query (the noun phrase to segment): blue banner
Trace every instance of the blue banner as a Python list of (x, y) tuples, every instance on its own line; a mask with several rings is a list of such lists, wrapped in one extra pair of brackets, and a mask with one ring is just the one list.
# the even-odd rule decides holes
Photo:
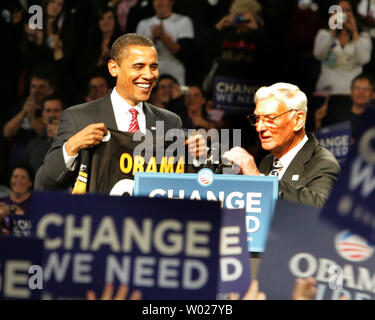
[(352, 147), (348, 159), (342, 168), (341, 175), (336, 183), (326, 204), (321, 213), (322, 217), (338, 225), (348, 228), (354, 232), (363, 236), (371, 242), (375, 243), (375, 109), (369, 109), (362, 115), (360, 128), (355, 136), (353, 137), (356, 142)]
[(213, 100), (215, 104), (215, 108), (218, 109), (224, 110), (229, 113), (236, 114), (249, 114), (249, 106), (254, 104), (254, 93), (262, 86), (258, 83), (245, 79), (219, 76), (215, 76), (214, 80), (213, 89)]
[(328, 223), (323, 220), (319, 219), (319, 209), (295, 203), (279, 200), (275, 212), (275, 216), (269, 234), (266, 251), (262, 257), (261, 267), (258, 276), (260, 290), (266, 293), (268, 299), (291, 299), (296, 278), (306, 278), (312, 276), (317, 280), (317, 291), (316, 300), (335, 300), (344, 294), (350, 299), (358, 300), (375, 299), (375, 264), (374, 245), (350, 231)]
[(135, 175), (135, 182), (134, 195), (139, 196), (186, 199), (195, 200), (203, 200), (220, 201), (222, 208), (233, 209), (245, 209), (246, 213), (246, 226), (248, 245), (248, 250), (252, 252), (263, 252), (266, 242), (269, 225), (272, 219), (274, 206), (278, 196), (278, 182), (277, 177), (263, 176), (223, 175), (214, 175), (210, 169), (201, 169), (198, 174), (173, 174), (151, 173), (143, 173), (137, 172)]
[(344, 122), (325, 127), (315, 131), (314, 133), (322, 146), (326, 148), (331, 151), (341, 165), (345, 161), (350, 149), (351, 137), (351, 129), (349, 120)]
[(218, 291), (219, 235), (222, 222), (222, 214), (218, 203), (210, 202), (194, 202), (182, 200), (138, 198), (132, 197), (112, 197), (104, 195), (72, 195), (61, 193), (34, 193), (32, 205), (32, 232), (38, 237), (44, 239), (45, 253), (43, 268), (45, 295), (51, 298), (85, 298), (87, 290), (93, 290), (100, 296), (106, 283), (112, 283), (116, 286), (120, 283), (128, 284), (131, 290), (137, 289), (141, 290), (143, 299), (215, 299)]
[[(41, 266), (43, 257), (43, 241), (36, 239), (16, 238), (8, 236), (10, 237), (0, 237), (0, 299), (40, 299), (43, 286), (42, 279), (39, 278), (41, 286), (38, 286), (38, 279), (34, 279), (32, 278), (37, 271), (35, 268), (30, 269), (31, 266)], [(30, 287), (29, 281), (31, 281), (31, 285)]]
[(223, 225), (221, 229), (220, 246), (220, 271), (221, 277), (219, 283), (219, 293), (217, 297), (218, 300), (227, 299), (230, 292), (237, 293), (240, 298), (245, 294), (249, 286), (251, 278), (250, 263), (249, 255), (247, 249), (246, 218), (244, 210), (233, 210), (223, 209)]

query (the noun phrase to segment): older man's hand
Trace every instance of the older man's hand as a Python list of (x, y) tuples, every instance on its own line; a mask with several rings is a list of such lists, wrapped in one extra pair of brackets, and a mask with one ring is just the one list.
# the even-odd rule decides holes
[(228, 151), (227, 151), (223, 154), (223, 158), (224, 158), (232, 162), (241, 168), (242, 174), (247, 175), (259, 175), (260, 173), (257, 167), (253, 156), (246, 151), (246, 150), (242, 148), (237, 146)]

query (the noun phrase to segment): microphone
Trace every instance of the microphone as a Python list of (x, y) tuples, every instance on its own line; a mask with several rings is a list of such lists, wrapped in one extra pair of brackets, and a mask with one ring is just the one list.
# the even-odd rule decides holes
[(223, 173), (223, 169), (228, 168), (234, 169), (233, 168), (233, 163), (227, 160), (224, 162), (225, 159), (221, 159), (221, 155), (226, 151), (229, 149), (227, 144), (222, 144), (218, 141), (216, 141), (212, 143), (210, 149), (209, 147), (208, 155), (206, 163), (204, 167), (207, 168), (211, 169), (215, 174), (221, 174)]

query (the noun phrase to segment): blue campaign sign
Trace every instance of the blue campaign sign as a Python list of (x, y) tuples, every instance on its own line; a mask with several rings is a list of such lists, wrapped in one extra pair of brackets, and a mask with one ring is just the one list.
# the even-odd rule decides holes
[(221, 233), (220, 240), (220, 270), (219, 293), (217, 298), (220, 300), (227, 299), (230, 292), (237, 293), (241, 297), (245, 294), (249, 286), (251, 278), (249, 254), (247, 248), (246, 219), (245, 210), (223, 209), (223, 224), (220, 233)]
[[(45, 287), (44, 294), (50, 298), (85, 298), (87, 290), (94, 290), (99, 297), (106, 283), (113, 283), (115, 287), (122, 283), (128, 284), (131, 290), (137, 289), (141, 290), (143, 299), (215, 299), (217, 294), (219, 255), (219, 238), (222, 216), (219, 204), (211, 202), (200, 203), (181, 200), (122, 197), (89, 194), (85, 195), (73, 195), (62, 193), (34, 193), (32, 204), (32, 232), (38, 237), (44, 239), (45, 253), (43, 268), (43, 274)], [(176, 219), (176, 212), (180, 213)]]
[(220, 201), (222, 208), (235, 209), (240, 209), (244, 208), (246, 212), (246, 222), (248, 246), (248, 250), (252, 252), (263, 252), (266, 242), (269, 225), (272, 219), (274, 206), (278, 196), (278, 181), (276, 177), (266, 176), (219, 175), (214, 175), (210, 169), (202, 169), (196, 174), (177, 174), (145, 173), (137, 172), (135, 175), (135, 182), (134, 195), (139, 196), (173, 198), (196, 200), (203, 200)]
[(229, 113), (240, 114), (248, 114), (249, 106), (253, 104), (254, 95), (261, 85), (252, 81), (245, 79), (219, 76), (215, 76), (214, 80), (213, 89), (213, 99), (215, 104), (215, 108), (224, 110)]
[(335, 300), (344, 294), (350, 299), (358, 300), (375, 299), (375, 284), (374, 280), (375, 272), (375, 247), (366, 240), (346, 229), (330, 224), (319, 218), (319, 208), (311, 207), (295, 203), (279, 200), (275, 212), (275, 216), (272, 223), (267, 244), (267, 249), (262, 258), (260, 269), (258, 276), (260, 290), (266, 293), (268, 299), (290, 299), (296, 279), (301, 278), (314, 277), (317, 282), (317, 291), (316, 300)]
[(333, 125), (322, 128), (314, 132), (321, 145), (331, 151), (341, 165), (345, 161), (350, 149), (351, 132), (350, 121), (346, 121), (339, 123)]
[(362, 115), (360, 128), (355, 136), (353, 137), (356, 142), (352, 147), (348, 159), (343, 165), (341, 175), (336, 183), (326, 204), (321, 213), (322, 217), (336, 224), (349, 228), (354, 232), (361, 235), (370, 241), (375, 243), (375, 141), (375, 109), (369, 109)]
[[(28, 238), (0, 237), (0, 299), (40, 299), (43, 286), (42, 277), (38, 284), (38, 279), (31, 278), (36, 274), (36, 269), (30, 269), (31, 266), (41, 266), (43, 258), (43, 240)], [(31, 286), (29, 286), (29, 279), (31, 282)]]

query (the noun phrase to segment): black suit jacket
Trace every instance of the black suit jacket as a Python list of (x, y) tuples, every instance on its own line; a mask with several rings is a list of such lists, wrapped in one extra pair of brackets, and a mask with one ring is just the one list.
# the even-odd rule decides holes
[[(109, 128), (117, 130), (116, 122), (110, 97), (110, 93), (103, 98), (75, 106), (69, 108), (62, 113), (61, 120), (58, 132), (44, 160), (43, 164), (39, 169), (36, 175), (34, 186), (35, 190), (64, 190), (73, 185), (78, 173), (80, 159), (78, 157), (78, 164), (75, 171), (70, 171), (65, 165), (62, 148), (65, 142), (72, 136), (90, 124), (102, 122)], [(146, 129), (151, 130), (152, 127), (156, 127), (156, 121), (164, 121), (164, 131), (175, 128), (181, 128), (182, 124), (181, 119), (175, 114), (169, 111), (158, 108), (144, 101), (143, 106), (143, 110), (145, 114), (146, 124)]]
[[(297, 154), (289, 165), (286, 171), (279, 182), (279, 198), (310, 205), (322, 207), (327, 199), (334, 184), (340, 173), (340, 166), (332, 153), (319, 144), (314, 135), (308, 135), (309, 139)], [(261, 162), (258, 170), (266, 175), (270, 173), (273, 163), (274, 155), (267, 155)]]

